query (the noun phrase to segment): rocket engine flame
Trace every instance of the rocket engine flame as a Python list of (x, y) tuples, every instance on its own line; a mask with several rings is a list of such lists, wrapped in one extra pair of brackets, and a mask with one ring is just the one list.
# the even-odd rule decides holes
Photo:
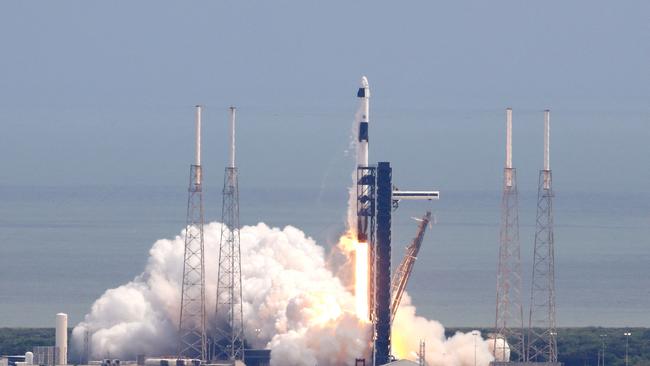
[(339, 238), (338, 248), (349, 260), (348, 262), (352, 264), (354, 268), (353, 275), (353, 286), (355, 301), (356, 316), (361, 322), (368, 323), (370, 319), (369, 310), (369, 268), (370, 264), (369, 249), (369, 244), (356, 240), (356, 235), (351, 230)]
[(368, 243), (358, 242), (355, 247), (355, 294), (356, 314), (359, 319), (363, 321), (369, 321), (369, 304), (368, 300), (369, 296), (369, 285), (368, 287), (369, 279), (369, 250)]

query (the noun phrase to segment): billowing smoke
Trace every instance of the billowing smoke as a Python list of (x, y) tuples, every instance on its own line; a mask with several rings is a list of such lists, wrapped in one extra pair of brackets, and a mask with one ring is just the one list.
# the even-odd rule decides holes
[[(325, 251), (298, 229), (288, 226), (281, 230), (261, 223), (255, 226), (246, 226), (241, 229), (243, 300), (246, 339), (252, 347), (271, 347), (274, 365), (340, 365), (363, 354), (367, 346), (368, 326), (359, 322), (354, 315), (354, 298), (326, 266)], [(184, 243), (184, 233), (171, 240), (158, 240), (152, 247), (144, 272), (125, 285), (106, 291), (93, 305), (90, 312), (73, 331), (73, 347), (77, 350), (83, 349), (84, 334), (88, 329), (92, 358), (118, 357), (133, 360), (137, 354), (157, 355), (174, 355), (176, 351)], [(221, 226), (218, 222), (205, 225), (206, 293), (209, 324), (213, 323), (215, 303), (218, 248)]]
[[(328, 268), (325, 250), (300, 230), (289, 226), (281, 230), (261, 223), (255, 226), (244, 226), (241, 231), (242, 264), (245, 335), (251, 346), (272, 349), (272, 365), (343, 365), (352, 363), (355, 358), (368, 354), (368, 323), (358, 321), (355, 314), (353, 295)], [(77, 350), (82, 349), (85, 330), (89, 331), (91, 352), (94, 359), (109, 357), (132, 359), (139, 353), (159, 356), (176, 354), (177, 334), (184, 241), (184, 232), (173, 239), (161, 239), (154, 243), (144, 272), (127, 284), (106, 291), (93, 305), (90, 312), (73, 331), (73, 347)], [(445, 340), (443, 325), (417, 316), (406, 293), (395, 320), (393, 335), (393, 349), (396, 356), (413, 359), (420, 340), (426, 340), (427, 360), (431, 366), (474, 365), (474, 335), (461, 333)], [(214, 315), (217, 270), (216, 263), (221, 226), (217, 222), (205, 226), (206, 276), (207, 307), (210, 324)], [(486, 342), (477, 336), (477, 365), (486, 365), (491, 359)]]
[(475, 334), (458, 332), (450, 338), (446, 338), (444, 327), (438, 321), (428, 320), (416, 314), (416, 308), (411, 304), (411, 300), (407, 293), (404, 293), (393, 323), (392, 334), (392, 352), (398, 358), (417, 359), (416, 353), (419, 349), (419, 342), (424, 340), (426, 360), (429, 366), (466, 366), (475, 365), (486, 366), (494, 359), (489, 350), (489, 342), (481, 337), (480, 332)]

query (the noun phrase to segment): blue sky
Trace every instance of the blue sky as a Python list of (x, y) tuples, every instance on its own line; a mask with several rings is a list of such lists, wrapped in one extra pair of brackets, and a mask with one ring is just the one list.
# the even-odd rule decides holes
[(3, 2), (0, 6), (0, 128), (0, 185), (75, 185), (185, 185), (192, 154), (193, 104), (205, 104), (205, 160), (207, 179), (219, 186), (226, 155), (227, 106), (239, 106), (239, 161), (243, 184), (276, 187), (339, 187), (348, 184), (351, 160), (346, 157), (350, 128), (356, 106), (355, 93), (360, 75), (368, 75), (372, 88), (371, 160), (390, 160), (395, 168), (396, 182), (410, 187), (432, 185), (442, 189), (499, 189), (502, 177), (504, 108), (514, 108), (514, 158), (521, 184), (534, 191), (542, 157), (542, 109), (552, 108), (552, 166), (557, 189), (575, 191), (623, 190), (642, 193), (650, 191), (650, 34), (648, 1), (489, 1), (434, 2), (430, 1), (280, 1), (121, 1), (113, 2), (59, 1)]

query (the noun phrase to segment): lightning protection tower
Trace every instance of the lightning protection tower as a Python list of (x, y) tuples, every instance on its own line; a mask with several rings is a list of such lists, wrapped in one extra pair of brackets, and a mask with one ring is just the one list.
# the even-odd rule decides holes
[(551, 364), (557, 364), (556, 320), (555, 315), (555, 276), (552, 201), (553, 196), (549, 149), (550, 131), (550, 110), (545, 110), (544, 115), (544, 167), (539, 173), (536, 227), (534, 246), (534, 252), (528, 336), (527, 361), (532, 362), (543, 362)]
[(190, 179), (188, 193), (188, 197), (183, 274), (179, 329), (179, 338), (178, 357), (206, 360), (205, 299), (204, 250), (204, 216), (202, 190), (201, 143), (201, 106), (196, 105), (196, 163), (190, 167)]
[(222, 208), (222, 223), (218, 267), (217, 297), (216, 308), (216, 332), (214, 341), (215, 359), (244, 360), (244, 341), (242, 295), (239, 206), (238, 171), (235, 165), (235, 121), (236, 111), (235, 107), (230, 107), (230, 149), (229, 164), (225, 169)]
[(88, 364), (88, 363), (90, 359), (90, 351), (91, 353), (90, 346), (90, 330), (87, 328), (84, 329), (83, 346), (83, 350), (82, 357), (80, 361), (84, 364)]
[(426, 366), (426, 349), (425, 342), (424, 340), (420, 340), (419, 346), (418, 359), (418, 366)]
[(502, 197), (500, 239), (497, 276), (496, 313), (494, 348), (495, 357), (499, 362), (499, 355), (508, 354), (505, 350), (496, 349), (500, 344), (497, 339), (502, 338), (508, 341), (510, 349), (510, 361), (524, 362), (523, 311), (521, 296), (522, 283), (518, 215), (518, 195), (516, 181), (516, 171), (512, 166), (512, 108), (507, 108), (506, 113), (506, 162), (504, 172), (504, 184)]

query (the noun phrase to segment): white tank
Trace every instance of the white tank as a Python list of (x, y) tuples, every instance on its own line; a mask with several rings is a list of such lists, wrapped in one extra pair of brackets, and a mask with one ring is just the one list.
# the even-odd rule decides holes
[(491, 335), (487, 340), (488, 344), (488, 348), (491, 354), (495, 356), (495, 361), (502, 362), (508, 362), (510, 359), (510, 348), (508, 344), (504, 338), (500, 336), (496, 336), (496, 342), (495, 340), (495, 336)]
[(28, 365), (33, 365), (33, 362), (34, 356), (32, 352), (26, 352), (25, 355), (25, 363)]
[(57, 313), (56, 316), (56, 322), (55, 345), (56, 349), (58, 353), (55, 365), (67, 365), (67, 359), (68, 343), (67, 339), (68, 327), (68, 318), (67, 314), (63, 313)]

